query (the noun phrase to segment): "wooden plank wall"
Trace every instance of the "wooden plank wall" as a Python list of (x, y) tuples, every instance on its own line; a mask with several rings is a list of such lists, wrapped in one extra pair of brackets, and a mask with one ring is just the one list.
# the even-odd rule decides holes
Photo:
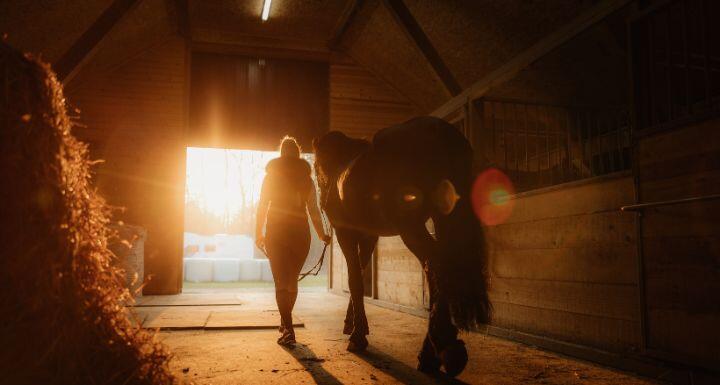
[(144, 290), (145, 294), (172, 294), (180, 291), (182, 284), (182, 235), (185, 161), (184, 140), (185, 129), (186, 47), (182, 39), (173, 37), (135, 57), (111, 71), (86, 78), (81, 73), (67, 88), (68, 103), (80, 110), (79, 126), (74, 131), (77, 136), (90, 144), (91, 156), (106, 161), (97, 166), (97, 185), (111, 205), (127, 208), (123, 213), (118, 212), (116, 218), (128, 223), (144, 227), (149, 231), (145, 248), (145, 277), (154, 276)]
[[(666, 354), (669, 359), (717, 369), (720, 365), (720, 247), (720, 200), (657, 207), (645, 210), (641, 222), (646, 300), (648, 347)], [(640, 139), (638, 144), (637, 155), (640, 200), (645, 203), (720, 194), (720, 119), (715, 119), (680, 129)]]
[(424, 274), (422, 266), (415, 256), (406, 248), (400, 237), (391, 237), (381, 238), (378, 244), (377, 262), (376, 266), (377, 292), (378, 299), (396, 304), (422, 309), (424, 305), (424, 300), (427, 295), (424, 291)]
[(632, 177), (624, 176), (573, 183), (519, 195), (515, 200), (514, 212), (506, 223), (486, 228), (489, 255), (490, 295), (495, 310), (493, 325), (500, 327), (610, 351), (635, 351), (639, 345), (639, 299), (637, 285), (636, 229), (633, 215), (620, 212), (618, 207), (634, 201), (634, 186)]
[(395, 90), (364, 68), (348, 60), (338, 63), (331, 63), (330, 70), (330, 129), (341, 131), (352, 137), (368, 137), (381, 128), (400, 123), (410, 118), (420, 114), (419, 110)]
[(349, 292), (348, 276), (347, 271), (347, 265), (342, 251), (336, 238), (334, 238), (332, 248), (332, 264), (330, 274), (332, 275), (331, 284), (331, 290), (337, 293)]

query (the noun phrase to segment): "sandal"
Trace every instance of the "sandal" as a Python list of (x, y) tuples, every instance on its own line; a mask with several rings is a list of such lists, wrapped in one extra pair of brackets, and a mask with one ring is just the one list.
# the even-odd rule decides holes
[(286, 346), (293, 346), (296, 342), (294, 330), (291, 328), (285, 328), (282, 335), (281, 336), (277, 341), (278, 344)]

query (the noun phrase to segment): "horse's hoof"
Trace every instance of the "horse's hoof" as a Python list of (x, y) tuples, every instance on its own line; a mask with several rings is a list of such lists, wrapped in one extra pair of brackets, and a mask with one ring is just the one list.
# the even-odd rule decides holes
[(454, 377), (460, 374), (464, 369), (468, 360), (468, 354), (464, 342), (461, 340), (457, 340), (448, 346), (440, 352), (439, 357), (447, 375)]
[(369, 344), (368, 340), (363, 336), (362, 336), (358, 338), (350, 338), (347, 348), (347, 351), (352, 352), (364, 352)]
[(343, 334), (347, 335), (351, 335), (353, 331), (354, 327), (355, 326), (351, 323), (345, 323), (344, 326), (343, 330)]
[(429, 374), (436, 373), (440, 370), (441, 362), (434, 354), (422, 350), (418, 356), (418, 361), (417, 370), (424, 373)]

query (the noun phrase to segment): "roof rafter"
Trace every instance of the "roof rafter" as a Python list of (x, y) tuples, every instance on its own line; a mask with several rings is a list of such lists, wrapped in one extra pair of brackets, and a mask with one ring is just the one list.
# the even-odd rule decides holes
[(338, 46), (347, 30), (352, 23), (357, 13), (363, 2), (363, 0), (349, 0), (332, 34), (332, 37), (328, 41), (328, 46), (330, 49), (334, 49)]
[(462, 90), (459, 84), (426, 35), (407, 7), (402, 0), (384, 0), (383, 2), (396, 21), (421, 52), (433, 69), (451, 95), (458, 95)]
[(515, 75), (552, 51), (611, 14), (631, 2), (633, 0), (604, 0), (597, 3), (588, 10), (564, 26), (546, 36), (533, 45), (466, 89), (460, 94), (455, 96), (431, 113), (432, 116), (444, 118), (453, 112), (463, 107), (467, 102), (480, 97), (493, 87), (512, 79)]
[(95, 51), (98, 45), (107, 34), (128, 12), (140, 0), (115, 0), (76, 41), (53, 66), (58, 77), (65, 85), (69, 82), (92, 55)]

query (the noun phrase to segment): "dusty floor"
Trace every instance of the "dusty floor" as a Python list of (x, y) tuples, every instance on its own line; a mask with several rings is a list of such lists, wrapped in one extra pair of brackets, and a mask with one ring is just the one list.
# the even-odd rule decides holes
[[(426, 319), (367, 304), (367, 311), (371, 330), (369, 351), (361, 355), (346, 352), (346, 337), (341, 332), (347, 298), (315, 290), (302, 292), (295, 311), (305, 322), (305, 327), (296, 329), (299, 344), (293, 349), (283, 348), (275, 343), (278, 334), (276, 330), (180, 331), (162, 331), (161, 337), (173, 351), (172, 369), (188, 383), (207, 384), (378, 384), (395, 383), (418, 384), (442, 383), (497, 384), (652, 384), (650, 380), (560, 356), (523, 345), (480, 334), (463, 335), (469, 351), (470, 360), (466, 369), (456, 380), (443, 377), (429, 377), (415, 370), (416, 358), (426, 327)], [(272, 309), (274, 297), (271, 291), (242, 292), (242, 307), (260, 312)]]

